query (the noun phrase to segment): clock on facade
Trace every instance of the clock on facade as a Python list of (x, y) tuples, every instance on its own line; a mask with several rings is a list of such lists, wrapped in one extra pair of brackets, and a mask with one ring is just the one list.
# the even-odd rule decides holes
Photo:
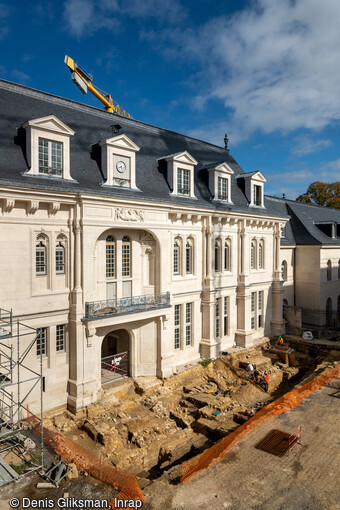
[(118, 161), (116, 164), (117, 171), (120, 173), (124, 173), (124, 172), (126, 169), (126, 164), (122, 161)]

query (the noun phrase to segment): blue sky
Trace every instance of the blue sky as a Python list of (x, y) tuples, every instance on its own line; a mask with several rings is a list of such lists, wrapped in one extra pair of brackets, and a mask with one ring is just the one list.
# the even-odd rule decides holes
[(0, 3), (0, 77), (38, 89), (99, 107), (100, 103), (89, 94), (85, 96), (76, 88), (64, 63), (64, 54), (69, 55), (93, 73), (95, 85), (106, 91), (136, 119), (192, 136), (223, 146), (224, 133), (228, 133), (231, 153), (245, 171), (261, 170), (267, 178), (266, 192), (295, 199), (312, 181), (334, 182), (340, 180), (340, 95), (339, 91), (340, 77), (340, 0), (228, 0), (211, 2), (207, 0), (87, 0), (45, 1), (13, 0)]

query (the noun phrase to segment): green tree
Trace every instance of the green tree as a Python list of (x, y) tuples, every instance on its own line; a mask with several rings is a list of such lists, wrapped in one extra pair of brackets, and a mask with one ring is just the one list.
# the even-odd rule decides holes
[(336, 208), (340, 209), (340, 182), (331, 183), (331, 184), (316, 181), (309, 185), (307, 192), (297, 197), (296, 201), (301, 202), (310, 203), (322, 206)]

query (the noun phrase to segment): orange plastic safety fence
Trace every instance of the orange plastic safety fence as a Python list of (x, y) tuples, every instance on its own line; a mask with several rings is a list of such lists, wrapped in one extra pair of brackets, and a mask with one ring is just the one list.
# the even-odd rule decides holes
[(264, 407), (255, 415), (234, 431), (219, 442), (181, 466), (181, 483), (183, 484), (189, 481), (193, 477), (208, 467), (221, 460), (232, 447), (242, 438), (263, 422), (275, 415), (300, 405), (299, 403), (311, 394), (340, 376), (340, 364), (300, 387), (293, 390), (282, 397)]
[[(122, 506), (121, 505), (116, 507), (115, 505), (115, 501), (118, 500), (133, 500), (140, 499), (144, 505), (146, 501), (142, 492), (139, 486), (135, 477), (132, 477), (128, 483), (120, 492), (117, 497), (112, 500), (110, 504), (110, 507), (114, 510), (117, 508), (122, 508)], [(136, 497), (136, 493), (139, 491), (140, 495), (139, 497)]]
[[(97, 479), (109, 484), (122, 492), (127, 491), (129, 495), (128, 499), (141, 500), (145, 502), (144, 496), (136, 480), (135, 476), (124, 470), (114, 466), (110, 463), (104, 461), (98, 456), (67, 438), (44, 427), (43, 430), (43, 437), (44, 443), (50, 447), (55, 453), (61, 456), (66, 463), (74, 463), (77, 469), (85, 471)], [(40, 426), (34, 431), (40, 436)], [(32, 423), (36, 420), (32, 417), (28, 420)]]

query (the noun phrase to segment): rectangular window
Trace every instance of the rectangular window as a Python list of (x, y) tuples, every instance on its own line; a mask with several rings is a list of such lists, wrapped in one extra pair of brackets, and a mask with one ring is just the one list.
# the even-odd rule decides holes
[(215, 334), (216, 338), (219, 338), (220, 336), (220, 299), (217, 299), (216, 302), (215, 321)]
[(255, 244), (253, 241), (251, 244), (251, 269), (255, 269)]
[(47, 274), (46, 257), (46, 247), (41, 241), (36, 247), (36, 274), (39, 275), (45, 275)]
[(228, 179), (226, 178), (218, 177), (218, 199), (221, 200), (228, 201)]
[(192, 328), (191, 324), (192, 310), (192, 303), (187, 303), (186, 306), (186, 346), (190, 346), (191, 345), (192, 337)]
[(228, 326), (229, 328), (228, 319), (228, 296), (224, 297), (224, 301), (223, 316), (223, 322), (224, 332), (224, 336), (228, 335)]
[(36, 352), (39, 357), (40, 355), (45, 356), (47, 351), (46, 350), (47, 330), (46, 328), (38, 328), (37, 331), (36, 351)]
[(39, 173), (52, 176), (62, 177), (62, 157), (63, 143), (39, 138)]
[(253, 203), (254, 201), (254, 205), (261, 206), (262, 204), (262, 187), (258, 185), (254, 185), (253, 188), (254, 195), (253, 199), (254, 197)]
[(263, 327), (263, 291), (260, 291), (258, 294), (258, 328)]
[(114, 278), (115, 276), (115, 243), (114, 241), (112, 242), (107, 242), (106, 245), (106, 277), (109, 278)]
[(180, 325), (181, 321), (180, 312), (180, 305), (175, 305), (174, 314), (174, 348), (179, 350), (180, 346)]
[(56, 273), (59, 274), (64, 274), (65, 272), (65, 250), (64, 246), (59, 243), (56, 247), (56, 254), (55, 252), (56, 260)]
[(130, 241), (123, 241), (122, 244), (122, 277), (126, 277), (130, 276), (131, 269), (130, 258)]
[(59, 352), (65, 351), (65, 325), (57, 325), (56, 328), (56, 351)]
[(177, 190), (178, 194), (189, 195), (190, 195), (190, 171), (188, 170), (178, 168), (177, 173)]
[(251, 329), (254, 330), (255, 328), (255, 310), (256, 294), (257, 293), (253, 292), (251, 294)]

